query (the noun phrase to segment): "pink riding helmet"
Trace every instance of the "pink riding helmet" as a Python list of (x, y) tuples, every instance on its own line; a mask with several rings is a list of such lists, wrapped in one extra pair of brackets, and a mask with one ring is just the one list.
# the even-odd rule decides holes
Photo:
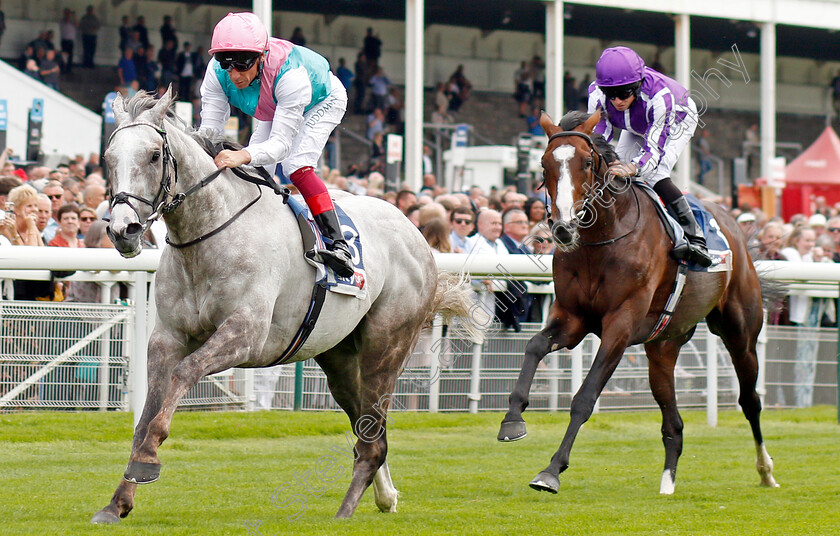
[(645, 67), (644, 60), (632, 49), (622, 46), (605, 49), (596, 65), (596, 85), (606, 87), (622, 86), (640, 81), (644, 77)]
[(241, 12), (239, 13), (230, 13), (218, 22), (213, 31), (209, 53), (214, 54), (221, 51), (247, 51), (261, 53), (267, 49), (268, 37), (267, 29), (260, 19), (254, 14), (249, 12)]

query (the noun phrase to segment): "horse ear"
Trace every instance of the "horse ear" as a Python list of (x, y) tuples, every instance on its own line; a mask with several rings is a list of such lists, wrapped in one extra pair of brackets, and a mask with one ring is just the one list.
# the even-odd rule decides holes
[(583, 123), (582, 128), (583, 132), (587, 135), (591, 134), (595, 126), (597, 125), (601, 118), (601, 110), (597, 110)]
[(129, 119), (128, 118), (128, 114), (125, 110), (125, 101), (121, 93), (117, 93), (116, 97), (112, 103), (112, 107), (115, 119), (115, 124), (118, 125)]
[(158, 99), (158, 101), (150, 111), (151, 119), (151, 123), (161, 126), (173, 102), (173, 92), (172, 94), (171, 83), (170, 86), (166, 93)]
[(543, 129), (547, 136), (552, 137), (550, 136), (560, 128), (555, 125), (551, 117), (544, 111), (541, 114), (539, 124)]

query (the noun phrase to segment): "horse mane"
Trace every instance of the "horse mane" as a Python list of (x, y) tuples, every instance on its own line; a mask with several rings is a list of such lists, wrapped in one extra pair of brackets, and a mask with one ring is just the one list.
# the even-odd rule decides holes
[[(591, 117), (591, 114), (580, 111), (571, 111), (561, 118), (559, 125), (564, 131), (571, 131), (578, 127)], [(619, 160), (618, 156), (613, 147), (601, 134), (590, 134), (593, 143), (603, 156), (608, 164)]]
[[(171, 104), (166, 113), (166, 118), (169, 122), (182, 130), (197, 142), (207, 154), (214, 158), (222, 149), (230, 149), (237, 150), (244, 147), (238, 144), (228, 142), (221, 133), (208, 129), (200, 131), (193, 128), (174, 113), (174, 108)], [(136, 94), (125, 102), (124, 107), (131, 120), (135, 120), (143, 113), (152, 109), (157, 104), (158, 99), (154, 94), (140, 89)]]

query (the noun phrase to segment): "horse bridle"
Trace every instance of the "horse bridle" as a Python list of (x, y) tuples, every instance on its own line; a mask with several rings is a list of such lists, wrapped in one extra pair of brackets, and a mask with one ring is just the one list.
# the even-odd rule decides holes
[[(139, 217), (140, 213), (137, 208), (131, 203), (130, 199), (134, 199), (152, 207), (152, 212), (141, 224), (145, 232), (152, 223), (162, 215), (175, 209), (182, 202), (183, 198), (176, 202), (167, 203), (172, 187), (177, 181), (177, 161), (172, 154), (169, 145), (166, 132), (163, 128), (146, 121), (137, 121), (121, 125), (112, 132), (108, 141), (109, 145), (117, 133), (124, 129), (136, 126), (146, 126), (151, 128), (163, 138), (162, 158), (163, 173), (157, 193), (151, 201), (138, 195), (126, 192), (119, 192), (112, 197), (109, 208), (112, 213), (114, 208), (117, 204), (127, 204)], [(171, 166), (173, 173), (169, 175)], [(216, 176), (222, 171), (218, 169)]]
[[(565, 137), (579, 137), (586, 141), (590, 151), (588, 156), (593, 157), (597, 156), (598, 162), (593, 164), (584, 186), (587, 192), (580, 206), (576, 208), (574, 220), (579, 220), (595, 201), (601, 197), (617, 175), (608, 173), (599, 176), (596, 170), (606, 163), (606, 158), (597, 147), (590, 136), (580, 131), (560, 131), (551, 135), (548, 140), (549, 145), (553, 140)], [(592, 246), (608, 245), (626, 237), (634, 231), (641, 218), (641, 211), (639, 199), (635, 191), (632, 187), (637, 207), (637, 219), (633, 227), (626, 233), (618, 237), (598, 242), (580, 242), (581, 245)], [(553, 222), (549, 215), (550, 207), (546, 210), (549, 226), (553, 227)], [(625, 178), (630, 186), (630, 178)], [(600, 178), (601, 184), (595, 181)]]
[[(152, 207), (152, 213), (141, 223), (144, 233), (154, 221), (178, 208), (185, 199), (217, 178), (226, 168), (219, 168), (185, 191), (177, 194), (171, 195), (171, 190), (178, 180), (178, 171), (177, 162), (171, 152), (165, 129), (147, 121), (135, 121), (116, 128), (109, 138), (109, 144), (116, 133), (123, 129), (135, 126), (147, 126), (155, 130), (163, 139), (162, 157), (163, 161), (163, 172), (159, 188), (153, 200), (149, 200), (140, 196), (125, 192), (119, 192), (112, 199), (110, 205), (111, 212), (117, 204), (126, 203), (140, 217), (138, 210), (129, 200), (135, 199)], [(259, 186), (264, 185), (270, 187), (278, 195), (282, 195), (286, 201), (290, 192), (286, 189), (277, 185), (263, 168), (257, 166), (256, 170), (261, 177), (254, 177), (239, 168), (232, 168), (233, 172), (239, 177), (258, 186), (258, 191), (258, 195), (219, 227), (185, 243), (175, 243), (166, 238), (167, 244), (176, 248), (185, 248), (195, 244), (220, 232), (226, 228), (262, 197), (262, 190)], [(169, 172), (170, 164), (173, 171), (171, 176)], [(172, 201), (166, 201), (172, 196)]]

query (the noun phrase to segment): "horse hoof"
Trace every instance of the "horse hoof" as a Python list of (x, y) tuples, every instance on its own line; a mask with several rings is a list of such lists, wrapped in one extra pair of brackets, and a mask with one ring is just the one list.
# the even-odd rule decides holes
[(116, 524), (120, 522), (120, 517), (111, 512), (106, 509), (102, 509), (93, 516), (91, 520), (92, 524)]
[(546, 491), (555, 494), (558, 492), (559, 486), (559, 478), (545, 471), (543, 471), (536, 476), (529, 484), (530, 487), (538, 491)]
[(506, 422), (502, 422), (499, 433), (496, 439), (501, 442), (511, 442), (519, 440), (527, 436), (525, 421), (508, 421)]
[(152, 483), (159, 479), (160, 475), (160, 470), (161, 464), (157, 463), (133, 462), (129, 462), (128, 466), (124, 474), (124, 480), (131, 483), (142, 484)]

